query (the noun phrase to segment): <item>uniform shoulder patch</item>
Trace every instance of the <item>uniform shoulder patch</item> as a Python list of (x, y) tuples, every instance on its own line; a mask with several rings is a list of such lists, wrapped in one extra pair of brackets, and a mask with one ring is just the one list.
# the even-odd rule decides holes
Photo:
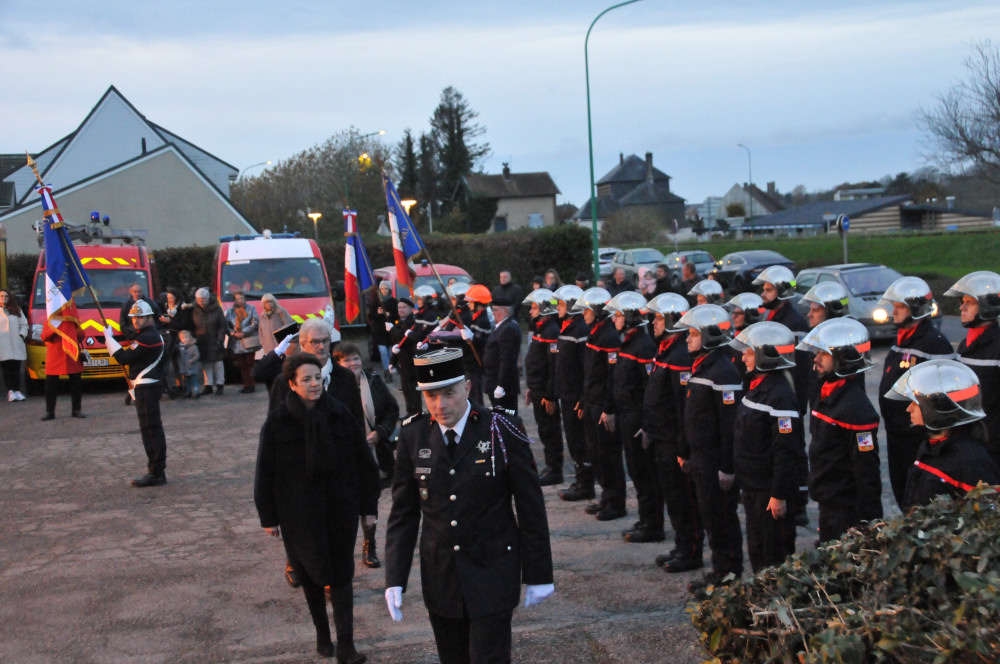
[(785, 434), (792, 432), (792, 417), (778, 417), (778, 428), (780, 433)]
[(874, 448), (874, 440), (871, 432), (865, 432), (856, 434), (857, 443), (859, 451), (864, 452), (872, 451)]
[(735, 395), (735, 391), (722, 391), (722, 399), (724, 404), (729, 405), (734, 404), (736, 400)]
[(424, 416), (424, 412), (422, 412), (410, 416), (403, 420), (401, 426), (406, 426), (411, 423), (418, 420)]

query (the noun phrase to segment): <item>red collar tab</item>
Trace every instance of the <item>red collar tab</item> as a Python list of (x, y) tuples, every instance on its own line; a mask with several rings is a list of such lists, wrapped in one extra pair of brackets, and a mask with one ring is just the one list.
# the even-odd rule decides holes
[(691, 369), (693, 373), (697, 371), (700, 365), (708, 356), (706, 355), (702, 355), (694, 359)]
[(839, 379), (841, 380), (825, 382), (821, 386), (821, 399), (826, 399), (846, 384), (846, 379)]
[(750, 383), (750, 390), (754, 390), (766, 377), (766, 375), (761, 375), (752, 379)]
[(897, 345), (901, 345), (911, 337), (913, 336), (917, 328), (916, 324), (915, 326), (908, 328), (902, 328), (898, 330), (897, 335)]
[(671, 347), (678, 337), (675, 333), (670, 335), (667, 335), (665, 339), (661, 341), (659, 346), (658, 355), (664, 352)]
[(970, 346), (984, 333), (988, 326), (980, 326), (982, 327), (969, 328), (967, 332), (966, 347)]

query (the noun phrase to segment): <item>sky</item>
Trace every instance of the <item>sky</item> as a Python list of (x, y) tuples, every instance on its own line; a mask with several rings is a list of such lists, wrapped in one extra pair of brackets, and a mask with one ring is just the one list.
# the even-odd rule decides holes
[[(394, 146), (408, 127), (416, 135), (423, 132), (445, 86), (455, 86), (477, 112), (493, 154), (481, 165), (485, 172), (498, 173), (506, 161), (513, 172), (548, 171), (562, 193), (557, 202), (582, 205), (589, 197), (588, 128), (584, 41), (590, 22), (614, 2), (607, 0), (354, 1), (184, 0), (154, 3), (114, 0), (101, 2), (0, 0), (0, 59), (5, 69), (0, 94), (0, 153), (39, 152), (74, 130), (112, 84), (146, 117), (240, 169), (266, 160), (281, 161), (354, 126), (361, 134), (386, 129), (381, 141)], [(918, 112), (963, 78), (971, 45), (999, 32), (1000, 4), (996, 0), (952, 2), (844, 0), (835, 3), (642, 0), (610, 11), (594, 24), (588, 44), (595, 178), (617, 165), (620, 155), (653, 153), (654, 165), (672, 177), (671, 190), (693, 205), (752, 178), (762, 189), (772, 180), (782, 193), (802, 184), (809, 191), (916, 170), (932, 163), (933, 146), (918, 124)]]

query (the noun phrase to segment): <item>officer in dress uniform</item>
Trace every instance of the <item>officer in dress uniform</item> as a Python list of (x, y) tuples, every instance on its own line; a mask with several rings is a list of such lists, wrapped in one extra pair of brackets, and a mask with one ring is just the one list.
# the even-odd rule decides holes
[(484, 391), (490, 395), (492, 404), (515, 412), (518, 408), (518, 396), (520, 392), (520, 384), (518, 372), (518, 360), (521, 342), (521, 330), (516, 319), (511, 313), (514, 308), (514, 303), (500, 296), (492, 297), (491, 309), (497, 324), (487, 337), (482, 356), (484, 371)]
[(537, 470), (519, 419), (504, 411), (491, 412), (468, 400), (469, 382), (464, 376), (461, 351), (449, 347), (416, 357), (418, 389), (423, 393), (428, 412), (405, 420), (399, 438), (385, 556), (388, 611), (394, 620), (402, 620), (402, 597), (407, 584), (419, 532), (422, 591), (442, 664), (511, 662), (511, 617), (520, 595), (520, 583), (526, 583), (525, 606), (536, 604), (554, 592), (550, 541), (543, 496), (538, 480)]
[(556, 367), (558, 352), (559, 323), (556, 317), (557, 309), (555, 297), (550, 289), (540, 288), (533, 291), (525, 298), (522, 304), (529, 309), (529, 324), (532, 334), (524, 359), (526, 389), (525, 403), (531, 405), (544, 452), (545, 466), (540, 477), (540, 485), (545, 486), (563, 483), (563, 460), (564, 454), (559, 405), (556, 393)]
[(798, 477), (805, 454), (802, 418), (788, 371), (794, 368), (795, 336), (783, 324), (765, 321), (751, 325), (739, 334), (731, 345), (742, 352), (742, 362), (748, 368), (749, 387), (737, 410), (733, 441), (735, 471), (745, 515), (747, 548), (752, 569), (756, 572), (765, 567), (778, 565), (795, 552), (795, 512), (799, 509), (798, 488), (807, 482), (805, 477)]
[(559, 329), (556, 369), (557, 389), (566, 444), (575, 468), (575, 481), (566, 489), (559, 491), (558, 496), (565, 501), (589, 500), (595, 497), (593, 464), (587, 453), (583, 421), (580, 417), (583, 380), (583, 355), (588, 338), (588, 327), (579, 312), (573, 309), (576, 302), (583, 294), (583, 290), (575, 285), (565, 285), (553, 292), (557, 302)]
[(892, 308), (893, 322), (898, 329), (896, 342), (887, 353), (879, 387), (879, 408), (885, 426), (889, 477), (894, 497), (898, 505), (902, 505), (907, 475), (925, 436), (923, 432), (912, 428), (906, 403), (889, 399), (885, 395), (906, 370), (923, 361), (935, 359), (953, 359), (954, 353), (951, 344), (932, 323), (931, 318), (935, 305), (932, 293), (925, 281), (917, 277), (901, 277), (889, 286), (879, 303)]
[(950, 288), (944, 295), (961, 298), (960, 314), (963, 327), (967, 328), (967, 337), (959, 344), (957, 360), (975, 372), (981, 389), (982, 407), (985, 413), (984, 423), (988, 434), (984, 444), (993, 461), (1000, 466), (1000, 330), (997, 320), (1000, 315), (1000, 275), (986, 270), (967, 274)]
[(942, 494), (960, 497), (980, 483), (1000, 484), (1000, 470), (982, 445), (986, 430), (979, 422), (985, 418), (978, 378), (972, 369), (952, 360), (932, 360), (909, 369), (894, 385), (886, 397), (895, 400), (906, 401), (913, 425), (925, 429), (929, 436), (921, 445), (917, 457), (908, 475), (902, 509), (929, 503), (935, 497)]
[(645, 392), (643, 403), (643, 431), (651, 441), (656, 464), (656, 475), (675, 537), (674, 548), (667, 553), (655, 556), (655, 564), (670, 574), (701, 568), (704, 532), (699, 515), (695, 490), (689, 473), (683, 471), (678, 463), (680, 444), (684, 437), (683, 427), (685, 398), (691, 372), (691, 359), (687, 349), (687, 331), (673, 328), (690, 307), (685, 297), (674, 293), (664, 293), (649, 302), (648, 307), (652, 320), (654, 339), (658, 344), (657, 353)]
[(136, 334), (125, 349), (114, 339), (112, 327), (107, 326), (104, 331), (106, 345), (110, 354), (121, 365), (128, 365), (129, 379), (133, 387), (130, 391), (136, 408), (143, 445), (147, 456), (147, 472), (142, 477), (132, 480), (132, 485), (140, 488), (165, 485), (166, 442), (162, 422), (159, 402), (164, 390), (163, 380), (164, 372), (164, 341), (155, 328), (155, 313), (149, 303), (139, 299), (128, 313)]
[(877, 435), (879, 418), (865, 392), (863, 373), (872, 367), (870, 356), (871, 343), (866, 328), (855, 319), (842, 318), (825, 321), (808, 333), (797, 348), (815, 353), (814, 364), (821, 381), (819, 398), (812, 412), (816, 422), (808, 450), (810, 472), (808, 484), (810, 494), (819, 505), (819, 542), (837, 538), (849, 529), (863, 521), (877, 519), (883, 516)]

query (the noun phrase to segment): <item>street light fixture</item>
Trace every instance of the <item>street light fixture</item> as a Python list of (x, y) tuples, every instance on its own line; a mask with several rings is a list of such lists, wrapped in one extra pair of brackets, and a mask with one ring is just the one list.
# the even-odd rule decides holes
[(749, 216), (751, 227), (751, 233), (752, 235), (753, 223), (753, 200), (752, 187), (753, 183), (752, 174), (752, 161), (750, 149), (745, 145), (741, 143), (736, 144), (745, 150), (746, 150), (748, 158), (748, 168), (749, 186), (748, 190), (749, 204)]
[(591, 31), (596, 23), (603, 15), (616, 8), (636, 2), (640, 0), (628, 0), (607, 8), (598, 14), (589, 27), (585, 39), (585, 64), (588, 135), (590, 173), (591, 211), (591, 222), (594, 276), (594, 284), (600, 277), (600, 269), (598, 245), (597, 216), (597, 203), (594, 170), (594, 163), (589, 76), (589, 38)]
[(273, 164), (271, 160), (267, 160), (267, 161), (256, 163), (246, 167), (237, 175), (237, 180), (241, 180), (245, 176), (246, 172), (253, 168), (260, 166), (264, 166)]
[(314, 224), (314, 238), (318, 243), (318, 220), (322, 217), (322, 213), (318, 212), (309, 212), (307, 216), (311, 218)]

